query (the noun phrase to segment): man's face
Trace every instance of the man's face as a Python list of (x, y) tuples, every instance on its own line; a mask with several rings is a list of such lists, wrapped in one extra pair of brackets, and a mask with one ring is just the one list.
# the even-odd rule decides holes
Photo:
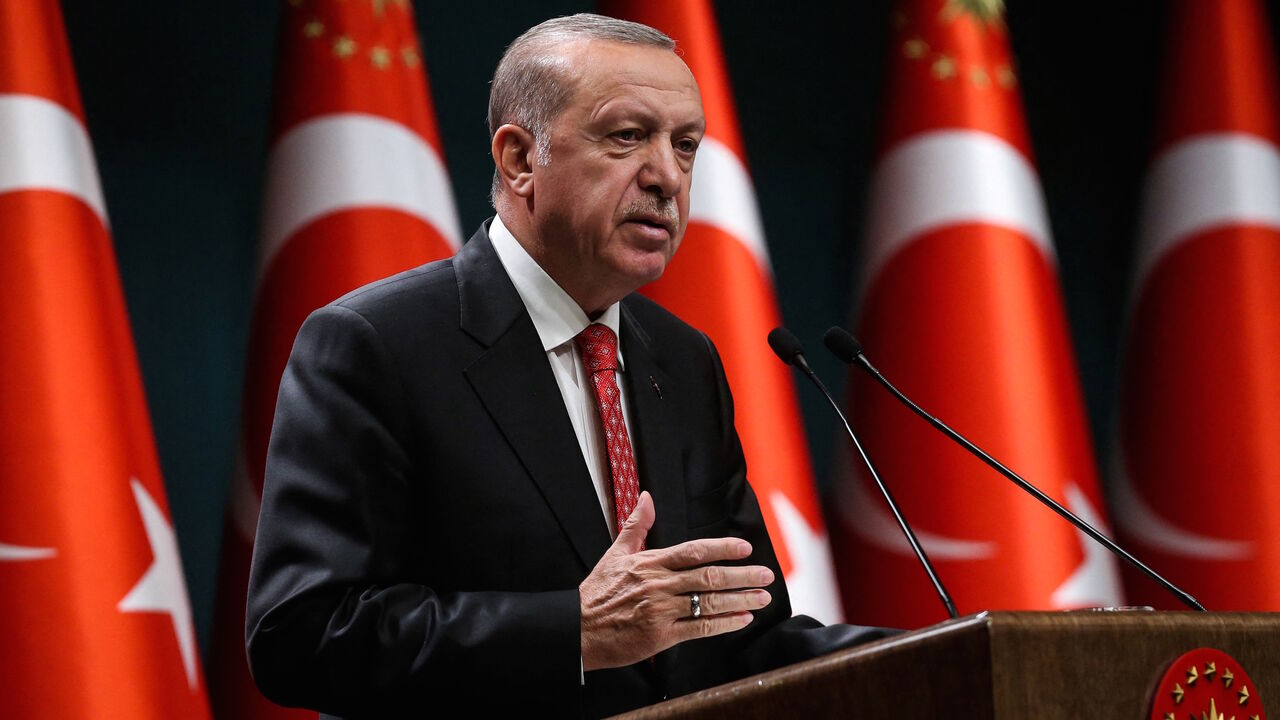
[[(569, 102), (550, 124), (550, 160), (534, 169), (533, 219), (544, 242), (544, 267), (581, 302), (600, 300), (606, 305), (660, 276), (681, 241), (688, 220), (690, 187), (695, 154), (706, 127), (696, 82), (684, 63), (671, 50), (601, 41), (578, 42), (566, 52), (567, 69), (577, 80)], [(589, 312), (604, 308), (583, 306)]]

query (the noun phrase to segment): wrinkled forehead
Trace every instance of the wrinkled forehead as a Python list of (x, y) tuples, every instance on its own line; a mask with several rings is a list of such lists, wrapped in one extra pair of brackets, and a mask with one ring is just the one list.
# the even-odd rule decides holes
[(673, 50), (658, 46), (589, 39), (569, 41), (558, 47), (554, 61), (568, 84), (570, 102), (583, 99), (581, 93), (590, 93), (593, 97), (626, 86), (651, 89), (658, 92), (683, 95), (685, 99), (695, 99), (702, 104), (695, 78), (684, 62)]

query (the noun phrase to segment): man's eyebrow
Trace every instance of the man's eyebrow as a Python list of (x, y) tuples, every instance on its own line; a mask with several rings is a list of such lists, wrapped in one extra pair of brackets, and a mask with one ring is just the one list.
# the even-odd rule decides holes
[(681, 132), (686, 132), (695, 131), (701, 133), (705, 133), (706, 129), (706, 122), (705, 116), (677, 126), (674, 131)]
[[(634, 121), (649, 125), (658, 124), (661, 120), (660, 114), (644, 103), (628, 99), (610, 99), (594, 109), (588, 120), (590, 124), (609, 124), (624, 121)], [(706, 117), (700, 114), (697, 118), (673, 126), (672, 133), (686, 133), (693, 132), (705, 134), (706, 128)]]
[(594, 121), (611, 121), (626, 118), (638, 118), (652, 123), (658, 115), (645, 105), (631, 100), (623, 100), (619, 101), (609, 100), (597, 108), (590, 118)]

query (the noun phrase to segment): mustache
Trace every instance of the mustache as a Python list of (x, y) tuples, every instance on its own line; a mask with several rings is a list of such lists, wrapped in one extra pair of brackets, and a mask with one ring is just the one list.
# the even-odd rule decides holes
[(678, 228), (680, 221), (679, 211), (676, 203), (675, 198), (665, 198), (656, 195), (648, 194), (637, 199), (625, 207), (623, 214), (626, 220), (641, 219), (660, 222), (665, 225), (673, 232)]

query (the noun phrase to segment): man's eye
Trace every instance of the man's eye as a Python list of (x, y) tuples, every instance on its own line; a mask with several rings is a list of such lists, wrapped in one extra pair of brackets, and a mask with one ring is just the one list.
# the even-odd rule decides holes
[(697, 151), (699, 144), (696, 140), (690, 139), (682, 139), (675, 144), (678, 151), (689, 154), (693, 154)]
[(640, 140), (640, 132), (635, 129), (626, 129), (624, 130), (620, 130), (613, 133), (614, 138), (623, 142), (634, 142)]

